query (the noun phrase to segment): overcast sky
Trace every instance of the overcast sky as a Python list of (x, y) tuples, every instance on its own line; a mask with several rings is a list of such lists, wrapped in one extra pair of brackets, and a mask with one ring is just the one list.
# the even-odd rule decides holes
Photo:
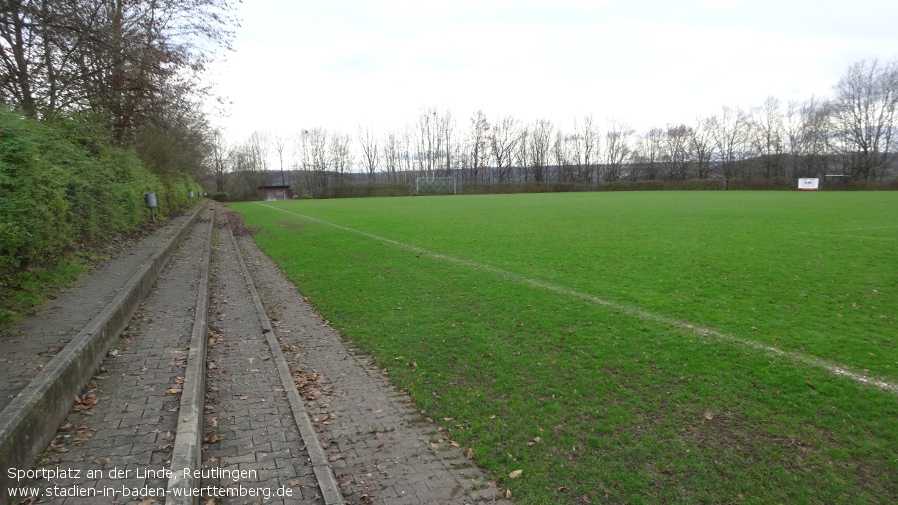
[(392, 129), (414, 121), (424, 106), (452, 111), (459, 126), (465, 126), (473, 112), (481, 109), (489, 119), (511, 114), (527, 123), (543, 117), (563, 127), (591, 113), (600, 129), (613, 117), (641, 129), (679, 122), (692, 122), (696, 116), (714, 114), (724, 105), (749, 107), (761, 104), (768, 95), (784, 100), (830, 96), (832, 87), (850, 64), (863, 59), (889, 60), (898, 57), (898, 0), (675, 0), (665, 1), (627, 0), (244, 0), (233, 51), (212, 73), (218, 92), (232, 101), (229, 117), (217, 119), (231, 141), (242, 140), (256, 129), (289, 135), (314, 126), (356, 135), (360, 124)]

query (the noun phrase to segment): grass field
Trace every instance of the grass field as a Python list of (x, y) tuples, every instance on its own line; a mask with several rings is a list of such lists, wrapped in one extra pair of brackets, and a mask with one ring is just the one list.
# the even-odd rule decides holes
[[(898, 192), (630, 192), (305, 201), (234, 204), (249, 226), (263, 229), (255, 239), (331, 323), (359, 348), (368, 352), (443, 430), (433, 434), (473, 448), (474, 459), (521, 503), (893, 503), (898, 501), (898, 267)], [(511, 480), (507, 474), (520, 468), (523, 476)], [(859, 382), (865, 376), (879, 386)]]

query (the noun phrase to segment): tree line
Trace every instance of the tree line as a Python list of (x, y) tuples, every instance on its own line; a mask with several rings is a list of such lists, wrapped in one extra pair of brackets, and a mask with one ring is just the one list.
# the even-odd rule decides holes
[(227, 191), (228, 172), (235, 172), (230, 189), (239, 193), (241, 184), (250, 197), (256, 186), (275, 183), (291, 184), (307, 193), (348, 182), (408, 183), (421, 176), (455, 176), (464, 184), (519, 183), (574, 183), (586, 186), (624, 181), (712, 179), (773, 179), (843, 175), (860, 183), (893, 178), (897, 175), (895, 157), (896, 109), (898, 105), (898, 61), (863, 60), (851, 65), (833, 88), (833, 96), (786, 102), (770, 96), (762, 104), (748, 108), (724, 106), (715, 114), (698, 117), (690, 123), (669, 124), (638, 131), (625, 121), (613, 119), (602, 126), (589, 114), (564, 127), (544, 118), (527, 124), (510, 115), (490, 118), (480, 110), (460, 122), (451, 112), (428, 107), (402, 128), (378, 131), (372, 126), (360, 126), (355, 134), (311, 128), (289, 137), (257, 131), (243, 141), (228, 147), (219, 136), (215, 169), (218, 191)]

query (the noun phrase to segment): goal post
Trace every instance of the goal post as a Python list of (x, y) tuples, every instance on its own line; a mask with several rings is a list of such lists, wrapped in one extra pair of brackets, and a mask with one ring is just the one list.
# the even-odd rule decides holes
[(415, 195), (436, 195), (457, 194), (457, 186), (455, 177), (416, 177)]

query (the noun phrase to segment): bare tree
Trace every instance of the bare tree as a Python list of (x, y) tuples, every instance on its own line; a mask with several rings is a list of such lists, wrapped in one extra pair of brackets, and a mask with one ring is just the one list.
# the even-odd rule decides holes
[(538, 119), (530, 131), (527, 142), (528, 143), (529, 165), (533, 178), (534, 182), (545, 182), (547, 179), (547, 172), (554, 128), (553, 124), (549, 121), (545, 119)]
[(363, 160), (368, 174), (369, 183), (372, 184), (376, 181), (376, 172), (379, 162), (380, 150), (377, 138), (372, 127), (359, 127), (358, 139), (362, 149)]
[(272, 144), (278, 157), (279, 163), (279, 168), (281, 179), (281, 184), (285, 186), (290, 185), (289, 177), (285, 171), (284, 166), (284, 155), (287, 145), (287, 138), (279, 132), (273, 135)]
[(689, 131), (689, 145), (694, 168), (694, 174), (697, 179), (706, 179), (710, 176), (711, 164), (711, 160), (714, 153), (714, 131), (715, 121), (713, 117), (706, 118), (702, 117), (697, 117), (695, 124)]
[(517, 179), (522, 182), (528, 182), (531, 177), (531, 172), (529, 167), (530, 159), (530, 144), (529, 140), (530, 134), (530, 129), (526, 126), (518, 129), (518, 140), (516, 143), (516, 148), (513, 152), (514, 163), (518, 168), (518, 174)]
[(653, 180), (657, 178), (659, 173), (663, 155), (663, 148), (665, 132), (662, 128), (652, 128), (638, 137), (634, 153), (634, 169), (630, 174), (632, 180), (642, 179)]
[(662, 149), (666, 175), (669, 180), (686, 180), (689, 176), (689, 169), (690, 161), (694, 156), (691, 149), (692, 145), (692, 129), (683, 124), (678, 125), (668, 125), (664, 134), (662, 141)]
[(488, 170), (489, 148), (489, 134), (491, 126), (482, 111), (478, 110), (472, 116), (470, 120), (470, 127), (467, 141), (468, 141), (470, 156), (470, 167), (471, 173), (464, 178), (475, 183), (479, 174), (482, 179)]
[(498, 181), (502, 182), (510, 180), (513, 160), (513, 154), (520, 140), (520, 135), (518, 131), (518, 121), (511, 116), (505, 116), (494, 122), (489, 140), (492, 155), (496, 163), (498, 174)]
[(620, 180), (623, 174), (625, 164), (631, 155), (630, 138), (635, 131), (629, 124), (615, 119), (610, 122), (609, 128), (606, 134), (606, 145), (605, 154), (606, 162), (604, 178), (604, 182), (614, 182)]
[(350, 172), (354, 159), (352, 151), (350, 147), (351, 143), (351, 139), (349, 135), (345, 134), (333, 134), (330, 139), (330, 147), (329, 152), (331, 165), (334, 169), (337, 175), (339, 185), (345, 184), (347, 172)]
[(573, 178), (573, 165), (570, 158), (569, 151), (571, 150), (569, 144), (576, 141), (575, 136), (565, 135), (559, 128), (555, 133), (555, 137), (552, 143), (552, 156), (556, 170), (555, 174), (557, 182), (570, 182)]
[(768, 97), (762, 106), (753, 108), (749, 125), (750, 133), (750, 148), (760, 159), (760, 164), (762, 168), (764, 178), (784, 177), (786, 169), (785, 154), (785, 144), (784, 119), (779, 100), (774, 97)]
[(217, 129), (212, 132), (211, 147), (211, 163), (217, 192), (225, 192), (226, 174), (228, 167), (228, 151), (224, 137), (221, 131)]
[(387, 131), (385, 137), (383, 151), (383, 156), (387, 178), (388, 182), (397, 182), (397, 173), (401, 168), (401, 146), (399, 136), (395, 131)]
[(598, 157), (600, 146), (600, 137), (598, 129), (595, 125), (592, 115), (585, 115), (583, 122), (583, 126), (578, 136), (582, 143), (582, 157), (579, 161), (583, 168), (577, 179), (586, 183), (596, 182), (595, 175), (595, 164)]
[(747, 136), (748, 117), (743, 109), (723, 106), (720, 114), (711, 118), (712, 135), (718, 164), (722, 177), (727, 180), (737, 176), (738, 162), (742, 160)]
[(892, 143), (896, 125), (896, 110), (898, 106), (898, 59), (883, 64), (876, 60), (868, 61), (863, 60), (852, 65), (836, 85), (832, 113), (833, 122), (842, 146), (842, 154), (847, 172), (858, 179), (871, 180), (886, 169), (893, 147)]
[(311, 192), (317, 189), (326, 188), (328, 184), (328, 149), (327, 145), (329, 136), (326, 130), (322, 128), (312, 128), (314, 129), (303, 130), (299, 138), (301, 157), (301, 164), (303, 169), (308, 175), (308, 190)]
[(806, 177), (824, 175), (828, 163), (827, 159), (830, 148), (829, 136), (830, 130), (830, 123), (829, 105), (825, 102), (812, 97), (804, 102), (789, 101), (784, 118), (784, 125), (787, 150), (792, 164), (792, 177)]
[(411, 182), (410, 176), (411, 177), (413, 170), (413, 152), (412, 148), (414, 136), (412, 129), (407, 124), (406, 127), (403, 131), (401, 139), (401, 155), (400, 159), (403, 163), (404, 168), (402, 172), (404, 174), (405, 182)]
[(232, 170), (236, 176), (235, 185), (230, 192), (238, 199), (252, 198), (256, 196), (258, 187), (267, 185), (268, 155), (268, 137), (264, 132), (254, 131), (246, 140), (232, 147), (228, 154), (228, 160)]
[(445, 176), (451, 176), (453, 168), (452, 160), (453, 146), (453, 142), (455, 131), (455, 125), (453, 117), (450, 111), (446, 111), (439, 119), (437, 124), (438, 128), (439, 141), (437, 145), (438, 154), (442, 157), (445, 163), (443, 167)]
[(250, 162), (254, 171), (265, 172), (269, 169), (269, 157), (271, 145), (271, 140), (269, 134), (259, 130), (252, 132), (246, 143), (250, 157)]
[(436, 108), (425, 108), (419, 115), (416, 127), (417, 133), (417, 153), (416, 158), (418, 163), (419, 175), (431, 178), (435, 176), (440, 157), (440, 145), (442, 141), (442, 137), (439, 126), (438, 112)]

